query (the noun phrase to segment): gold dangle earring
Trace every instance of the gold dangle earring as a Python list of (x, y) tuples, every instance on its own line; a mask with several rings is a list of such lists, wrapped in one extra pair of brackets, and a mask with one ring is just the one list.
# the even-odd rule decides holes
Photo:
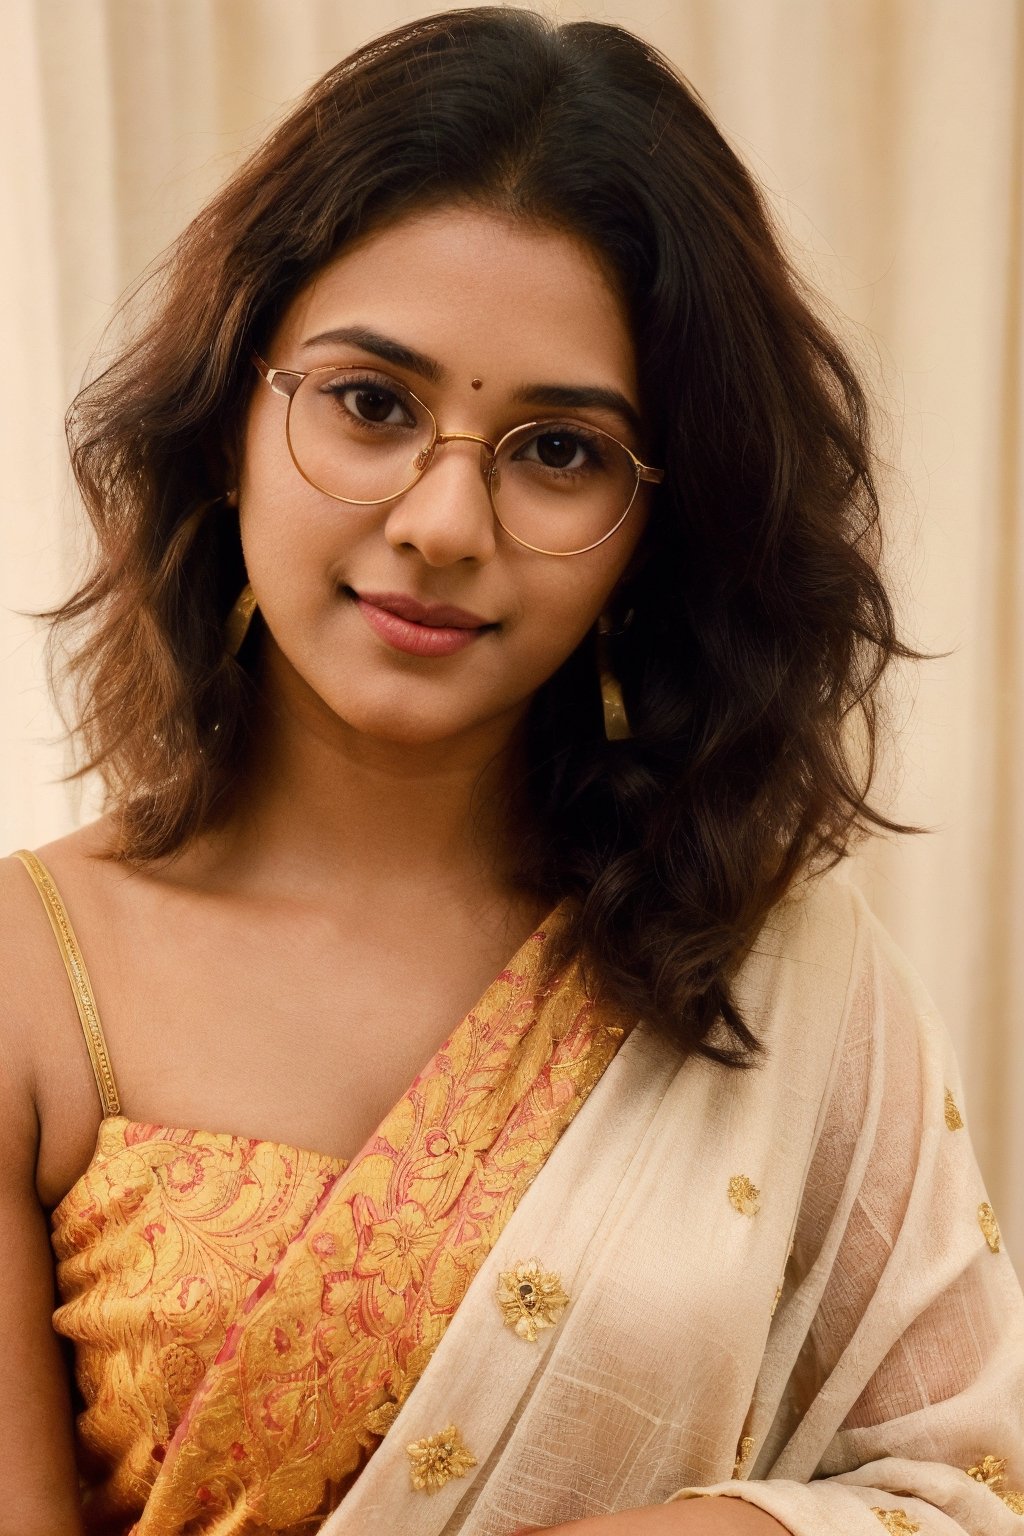
[(609, 742), (630, 739), (632, 733), (621, 690), (621, 686), (612, 668), (608, 643), (608, 636), (622, 634), (633, 620), (633, 610), (629, 609), (619, 629), (613, 628), (610, 617), (605, 614), (598, 621), (598, 653), (605, 739)]
[(225, 622), (224, 631), (225, 652), (229, 655), (236, 658), (248, 631), (257, 605), (251, 584), (247, 581), (229, 613)]
[[(226, 654), (236, 657), (244, 641), (257, 607), (257, 602), (250, 584), (247, 580), (226, 619), (224, 627), (224, 647)], [(228, 506), (238, 507), (238, 488), (231, 488), (225, 494), (224, 500)]]

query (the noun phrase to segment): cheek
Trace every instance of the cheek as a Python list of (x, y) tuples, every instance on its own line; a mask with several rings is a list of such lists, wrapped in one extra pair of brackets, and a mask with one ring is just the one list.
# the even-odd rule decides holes
[(239, 508), (240, 530), (247, 567), (255, 585), (257, 569), (273, 574), (275, 567), (285, 570), (298, 563), (308, 547), (316, 543), (324, 524), (323, 499), (296, 471), (287, 446), (284, 402), (271, 394), (257, 398), (248, 419), (239, 479)]
[[(618, 578), (623, 561), (597, 557), (596, 551), (590, 556), (573, 557), (572, 561), (557, 562), (537, 573), (534, 581), (520, 589), (521, 610), (518, 618), (525, 671), (529, 672), (531, 686), (537, 687), (556, 671), (584, 640), (599, 619)], [(576, 561), (589, 563), (569, 569)]]
[(575, 637), (571, 650), (601, 616), (632, 558), (642, 535), (645, 519), (639, 518), (633, 527), (589, 553), (558, 560), (548, 556), (550, 563), (537, 569), (531, 605), (535, 613), (552, 631), (552, 636)]
[(258, 577), (272, 588), (291, 573), (309, 569), (317, 563), (317, 555), (326, 552), (329, 536), (328, 527), (316, 508), (304, 505), (302, 496), (266, 483), (256, 493), (243, 491), (240, 500), (239, 517), (240, 535), (247, 568), (254, 585), (259, 585)]
[(329, 571), (364, 532), (359, 514), (337, 504), (308, 484), (298, 473), (290, 459), (281, 423), (281, 443), (275, 434), (251, 432), (239, 478), (239, 525), (243, 554), (250, 579), (268, 609), (276, 605), (275, 596), (287, 592), (292, 599), (316, 600), (324, 589), (330, 587)]
[(274, 485), (264, 483), (258, 493), (242, 490), (239, 512), (240, 539), (246, 570), (266, 619), (274, 629), (296, 606), (307, 610), (319, 584), (314, 582), (316, 540), (310, 518), (288, 497), (276, 494)]

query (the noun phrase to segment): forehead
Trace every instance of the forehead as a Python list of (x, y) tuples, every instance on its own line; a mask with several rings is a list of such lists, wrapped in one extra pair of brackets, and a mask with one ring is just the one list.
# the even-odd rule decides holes
[(491, 392), (532, 380), (605, 384), (619, 389), (636, 404), (636, 362), (628, 313), (618, 290), (594, 252), (579, 238), (548, 226), (520, 221), (480, 209), (455, 206), (423, 212), (389, 224), (343, 250), (300, 291), (287, 308), (274, 340), (275, 364), (310, 367), (319, 359), (302, 350), (312, 337), (344, 325), (361, 324), (436, 358), (453, 378), (481, 376)]

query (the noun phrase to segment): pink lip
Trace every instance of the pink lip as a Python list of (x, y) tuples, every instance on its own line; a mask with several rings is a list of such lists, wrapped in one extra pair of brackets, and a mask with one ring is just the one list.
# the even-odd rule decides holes
[[(406, 653), (426, 657), (439, 657), (451, 655), (468, 647), (490, 627), (483, 621), (477, 621), (471, 626), (466, 621), (475, 617), (459, 609), (435, 605), (431, 608), (398, 594), (376, 594), (365, 596), (353, 594), (361, 615), (378, 636), (394, 648)], [(402, 608), (431, 612), (434, 623), (410, 618), (393, 610), (392, 603), (401, 603)], [(442, 616), (458, 615), (459, 622), (437, 623), (436, 618)], [(389, 606), (382, 606), (380, 599), (385, 599)]]
[(355, 595), (362, 601), (418, 624), (445, 628), (474, 629), (488, 626), (487, 620), (466, 610), (450, 605), (424, 603), (407, 594), (387, 592), (362, 592)]

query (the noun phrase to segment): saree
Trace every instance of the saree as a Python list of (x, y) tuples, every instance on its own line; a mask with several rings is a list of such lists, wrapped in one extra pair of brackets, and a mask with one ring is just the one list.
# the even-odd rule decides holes
[[(797, 1536), (1024, 1536), (1024, 1301), (972, 1150), (960, 1078), (949, 1038), (915, 972), (839, 870), (803, 886), (775, 910), (738, 977), (737, 998), (767, 1050), (760, 1066), (740, 1074), (674, 1051), (640, 1021), (630, 1033), (496, 1240), (414, 1391), (357, 1483), (322, 1527), (319, 1536), (497, 1536), (655, 1504), (713, 1496), (742, 1499), (767, 1511)], [(556, 1325), (530, 1341), (502, 1324), (501, 1278), (524, 1253), (558, 1276), (569, 1302)], [(410, 1477), (411, 1456), (440, 1431), (471, 1454), (475, 1464), (427, 1494)]]
[[(622, 1043), (626, 1027), (587, 995), (578, 963), (552, 977), (544, 960), (566, 910), (558, 907), (498, 975), (351, 1162), (236, 1136), (139, 1124), (122, 1116), (87, 970), (56, 888), (40, 860), (23, 855), (50, 913), (73, 984), (107, 1113), (90, 1166), (53, 1213), (59, 1296), (54, 1327), (74, 1343), (78, 1386), (86, 1405), (77, 1423), (85, 1477), (83, 1505), (88, 1531), (159, 1535), (308, 1532), (339, 1504), (390, 1429), (510, 1216)], [(526, 1338), (554, 1325), (566, 1301), (555, 1275), (544, 1273), (526, 1257), (503, 1278), (504, 1316)], [(474, 1464), (466, 1448), (444, 1450), (444, 1435), (414, 1465), (419, 1485), (430, 1490)]]

